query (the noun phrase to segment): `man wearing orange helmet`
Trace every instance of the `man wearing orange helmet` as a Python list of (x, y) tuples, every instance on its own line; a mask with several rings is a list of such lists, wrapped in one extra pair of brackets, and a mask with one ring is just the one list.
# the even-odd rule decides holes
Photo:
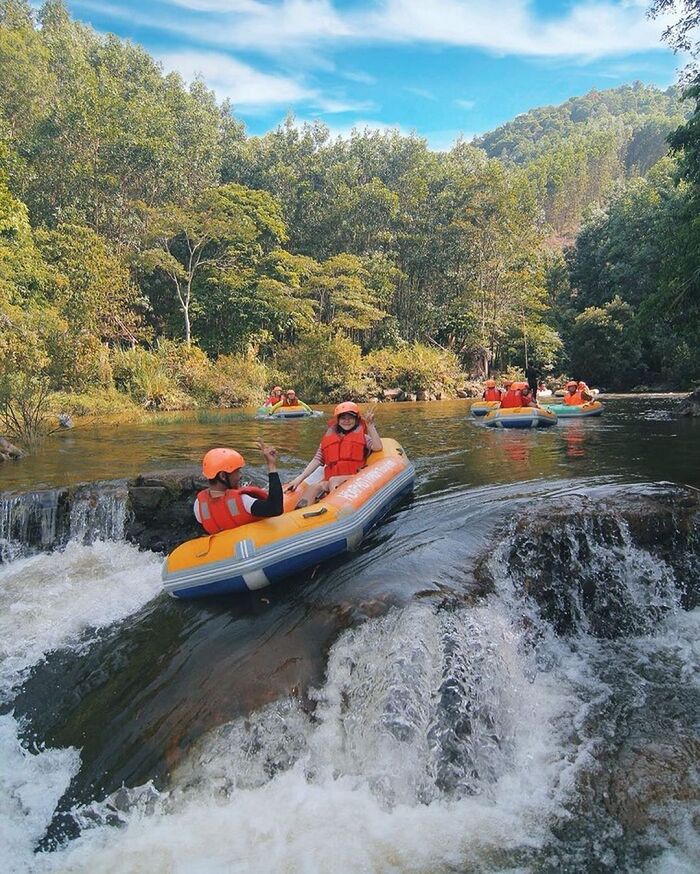
[(194, 505), (194, 515), (208, 534), (213, 534), (252, 522), (258, 519), (281, 515), (283, 511), (283, 492), (276, 466), (277, 450), (260, 440), (256, 440), (257, 445), (266, 461), (268, 470), (268, 492), (253, 486), (241, 487), (241, 472), (245, 463), (243, 456), (235, 450), (221, 447), (210, 450), (205, 454), (202, 464), (202, 472), (209, 482), (209, 486), (197, 495)]
[(314, 457), (301, 474), (292, 480), (286, 487), (288, 491), (293, 491), (320, 468), (323, 468), (322, 479), (311, 477), (307, 484), (309, 488), (297, 504), (298, 507), (314, 501), (337, 487), (365, 466), (367, 456), (373, 451), (382, 451), (382, 442), (374, 422), (374, 413), (370, 408), (363, 418), (357, 405), (353, 402), (342, 402), (335, 407), (334, 415)]
[(496, 381), (493, 379), (487, 379), (485, 383), (485, 389), (481, 396), (484, 401), (500, 401), (502, 398), (502, 391), (496, 387)]

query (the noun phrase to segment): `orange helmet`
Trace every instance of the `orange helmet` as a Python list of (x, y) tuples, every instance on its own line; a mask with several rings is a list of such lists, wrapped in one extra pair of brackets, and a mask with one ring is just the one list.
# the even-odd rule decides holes
[(283, 391), (282, 387), (278, 385), (279, 386), (275, 386), (272, 390), (273, 392), (277, 392), (277, 391), (281, 392)]
[(504, 388), (505, 387), (511, 387), (513, 384), (513, 380), (507, 379), (503, 381)]
[(528, 387), (528, 383), (526, 382), (515, 382), (511, 385), (514, 389), (521, 390)]
[(571, 380), (566, 383), (566, 388), (574, 387), (574, 388), (578, 387), (578, 383), (574, 380)]
[(208, 479), (215, 479), (217, 475), (221, 472), (231, 473), (242, 468), (246, 464), (243, 456), (235, 450), (227, 448), (215, 448), (208, 451), (205, 455), (202, 462), (202, 471), (204, 476)]
[(493, 379), (487, 379), (485, 383), (486, 387), (491, 388), (495, 388), (496, 386), (496, 381)]
[(342, 402), (335, 407), (334, 411), (334, 415), (336, 418), (345, 413), (351, 413), (358, 417), (360, 416), (360, 411), (358, 406), (353, 402)]

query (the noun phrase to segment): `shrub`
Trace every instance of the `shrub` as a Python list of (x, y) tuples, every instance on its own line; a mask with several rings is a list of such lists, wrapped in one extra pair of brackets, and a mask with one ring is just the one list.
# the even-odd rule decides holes
[(208, 388), (211, 400), (215, 405), (221, 407), (250, 406), (259, 404), (263, 399), (267, 387), (271, 380), (270, 370), (267, 366), (252, 355), (222, 355), (215, 361), (210, 374)]
[(282, 349), (277, 357), (277, 364), (282, 372), (287, 374), (286, 385), (295, 389), (301, 399), (307, 402), (336, 402), (351, 398), (363, 401), (377, 393), (377, 385), (366, 373), (359, 346), (340, 334), (334, 334), (330, 328), (320, 327), (301, 337), (297, 345)]
[(432, 347), (419, 343), (404, 345), (396, 349), (383, 349), (370, 353), (365, 360), (366, 367), (369, 374), (382, 388), (400, 388), (407, 392), (427, 391), (432, 393), (439, 392), (454, 395), (457, 389), (464, 385), (466, 378), (460, 367), (457, 356), (450, 351)]
[(175, 378), (168, 373), (166, 362), (155, 353), (138, 347), (128, 350), (114, 349), (112, 356), (112, 366), (116, 388), (125, 392), (138, 404), (149, 410), (174, 410), (187, 409), (196, 406), (195, 400), (180, 388)]

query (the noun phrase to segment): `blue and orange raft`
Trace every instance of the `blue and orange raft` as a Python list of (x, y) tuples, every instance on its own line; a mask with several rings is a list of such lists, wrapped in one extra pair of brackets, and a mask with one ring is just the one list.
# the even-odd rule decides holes
[(164, 562), (162, 575), (164, 590), (174, 597), (189, 599), (244, 592), (263, 588), (331, 557), (357, 547), (367, 533), (390, 509), (394, 504), (413, 489), (415, 472), (403, 449), (395, 440), (383, 439), (383, 450), (371, 454), (365, 467), (318, 503), (296, 510), (299, 493), (285, 495), (285, 512), (281, 516), (257, 521), (240, 527), (187, 541), (172, 551)]

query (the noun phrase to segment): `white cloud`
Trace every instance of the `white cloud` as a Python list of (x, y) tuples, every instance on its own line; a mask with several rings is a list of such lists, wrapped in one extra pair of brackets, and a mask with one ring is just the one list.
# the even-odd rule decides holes
[(416, 95), (417, 96), (429, 100), (435, 100), (436, 96), (432, 92), (427, 89), (421, 88), (420, 87), (407, 86), (405, 90)]
[(475, 0), (469, 3), (458, 0), (388, 0), (380, 10), (368, 15), (364, 31), (377, 39), (410, 42), (428, 42), (448, 45), (477, 47), (497, 53), (542, 56), (597, 57), (660, 48), (659, 38), (665, 22), (648, 20), (643, 10), (636, 3), (584, 0), (569, 8), (566, 14), (556, 18), (537, 18), (529, 0), (501, 0), (497, 7), (489, 0)]
[(476, 100), (462, 99), (455, 99), (455, 104), (461, 108), (468, 110), (475, 108), (476, 104)]
[(209, 87), (215, 91), (218, 98), (228, 97), (235, 106), (258, 106), (294, 103), (316, 97), (316, 92), (307, 88), (295, 79), (261, 72), (227, 55), (213, 52), (189, 51), (180, 51), (160, 55), (159, 59), (167, 71), (178, 71), (186, 80), (191, 81), (196, 75), (201, 75)]
[(158, 57), (166, 71), (177, 71), (187, 82), (200, 75), (209, 87), (214, 90), (219, 100), (227, 96), (236, 107), (261, 108), (268, 106), (307, 103), (326, 114), (374, 111), (379, 107), (372, 101), (360, 101), (325, 95), (318, 90), (307, 86), (298, 79), (262, 72), (228, 55), (217, 52), (195, 51), (180, 51), (162, 54)]
[(492, 0), (386, 0), (376, 5), (367, 0), (365, 5), (339, 11), (330, 0), (281, 0), (265, 3), (254, 0), (169, 0), (184, 12), (174, 17), (156, 16), (118, 5), (90, 0), (74, 0), (74, 5), (103, 10), (136, 23), (173, 32), (210, 45), (288, 55), (312, 48), (327, 49), (340, 44), (425, 43), (478, 48), (498, 54), (589, 59), (663, 48), (659, 39), (669, 17), (651, 20), (646, 17), (646, 4), (638, 0), (580, 0), (556, 17), (538, 15), (531, 0), (500, 0), (497, 7)]

